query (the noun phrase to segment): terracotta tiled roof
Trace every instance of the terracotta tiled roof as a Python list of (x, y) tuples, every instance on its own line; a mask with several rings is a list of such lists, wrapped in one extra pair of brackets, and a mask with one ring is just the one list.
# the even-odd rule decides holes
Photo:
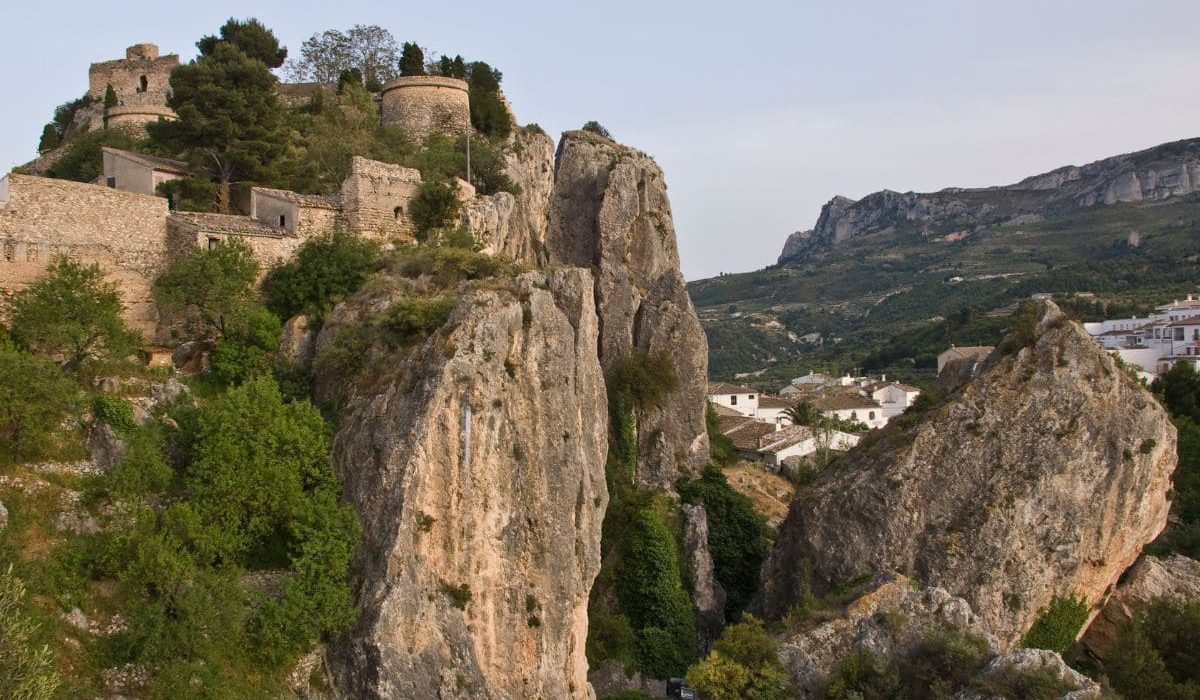
[(878, 403), (870, 399), (858, 395), (844, 394), (832, 394), (817, 398), (812, 405), (819, 410), (825, 411), (871, 409), (881, 408)]
[(747, 393), (758, 394), (757, 390), (748, 387), (719, 382), (709, 384), (707, 393), (710, 395), (718, 395), (741, 394)]
[(776, 432), (773, 424), (756, 421), (752, 419), (725, 433), (731, 439), (736, 449), (747, 451), (757, 451), (761, 444), (760, 439), (765, 436)]
[(758, 403), (759, 408), (771, 408), (786, 409), (798, 404), (798, 399), (789, 399), (781, 397), (764, 395), (759, 397)]
[(745, 415), (732, 408), (716, 403), (709, 403), (718, 417), (743, 417)]

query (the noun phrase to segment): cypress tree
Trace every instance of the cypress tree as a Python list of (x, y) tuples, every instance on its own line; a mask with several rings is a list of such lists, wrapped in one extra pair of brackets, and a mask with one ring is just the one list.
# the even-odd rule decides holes
[(423, 51), (415, 42), (404, 42), (399, 64), (400, 76), (420, 76), (426, 74)]
[(103, 103), (105, 109), (107, 109), (118, 106), (119, 103), (117, 95), (112, 85), (107, 84)]
[(38, 148), (38, 153), (44, 153), (57, 147), (60, 142), (59, 136), (53, 124), (48, 123), (44, 126), (39, 143)]

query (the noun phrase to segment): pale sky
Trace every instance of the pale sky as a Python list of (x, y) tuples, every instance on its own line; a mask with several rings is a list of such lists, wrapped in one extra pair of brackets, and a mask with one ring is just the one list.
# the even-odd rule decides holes
[(758, 268), (773, 263), (788, 233), (812, 227), (823, 203), (838, 194), (856, 198), (879, 189), (928, 191), (944, 187), (1001, 185), (1045, 170), (1200, 135), (1200, 7), (1198, 0), (920, 0), (684, 2), (518, 2), (308, 2), (102, 3), (62, 0), (53, 4), (8, 0), (0, 9), (0, 58), (3, 107), (0, 111), (0, 169), (32, 159), (40, 131), (56, 105), (85, 93), (88, 63), (123, 57), (125, 46), (146, 41), (190, 59), (199, 36), (214, 32), (229, 17), (258, 17), (296, 54), (303, 39), (325, 29), (375, 23), (433, 50), (487, 61), (504, 71), (504, 87), (522, 123), (536, 121), (553, 135), (596, 118), (620, 141), (648, 152), (664, 166), (674, 209), (684, 271), (689, 279)]

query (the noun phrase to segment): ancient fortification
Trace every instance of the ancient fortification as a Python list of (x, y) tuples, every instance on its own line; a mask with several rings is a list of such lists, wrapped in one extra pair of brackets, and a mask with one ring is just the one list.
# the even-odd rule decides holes
[[(0, 177), (0, 296), (9, 295), (39, 277), (56, 253), (101, 265), (124, 293), (127, 320), (153, 336), (159, 320), (150, 295), (150, 284), (172, 259), (198, 247), (213, 247), (233, 236), (248, 242), (263, 270), (290, 257), (304, 240), (340, 229), (379, 241), (410, 240), (415, 230), (409, 206), (421, 187), (420, 171), (354, 156), (350, 172), (337, 194), (309, 195), (277, 189), (252, 188), (248, 216), (170, 211), (167, 199), (155, 195), (159, 184), (189, 174), (187, 163), (105, 147), (103, 151), (103, 174), (90, 184), (17, 174)], [(94, 101), (80, 110), (67, 137), (99, 128), (122, 128), (144, 136), (147, 122), (177, 117), (168, 106), (170, 72), (181, 63), (177, 54), (161, 55), (155, 44), (129, 46), (125, 58), (90, 65), (88, 95)], [(385, 86), (381, 99), (381, 121), (402, 126), (417, 142), (436, 132), (458, 137), (470, 129), (468, 92), (465, 81), (433, 76), (395, 79)], [(70, 141), (24, 169), (38, 174), (65, 151)], [(469, 205), (475, 197), (474, 188), (458, 180), (459, 196)], [(102, 106), (110, 87), (116, 96), (117, 105)], [(324, 86), (303, 86), (309, 94)]]

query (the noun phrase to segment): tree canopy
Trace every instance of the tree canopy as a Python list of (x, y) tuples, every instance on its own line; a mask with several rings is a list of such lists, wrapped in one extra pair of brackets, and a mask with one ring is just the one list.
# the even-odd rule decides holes
[(202, 55), (207, 56), (215, 55), (218, 44), (227, 43), (238, 48), (249, 57), (260, 61), (270, 68), (276, 68), (282, 65), (287, 56), (287, 47), (282, 47), (272, 31), (256, 19), (238, 20), (231, 17), (219, 30), (220, 37), (210, 35), (201, 38), (197, 43), (197, 47)]
[(287, 70), (289, 79), (298, 82), (334, 83), (347, 69), (358, 69), (367, 90), (377, 91), (396, 75), (400, 59), (399, 47), (391, 32), (377, 25), (365, 25), (357, 24), (345, 31), (330, 29), (312, 36), (301, 44), (300, 57), (288, 63)]
[(246, 307), (256, 303), (253, 285), (257, 277), (259, 267), (248, 244), (235, 237), (210, 249), (197, 249), (192, 254), (174, 261), (168, 270), (155, 281), (153, 289), (155, 299), (164, 311), (189, 315), (200, 336), (211, 340), (223, 335), (231, 318)]
[(414, 42), (405, 42), (402, 47), (402, 51), (399, 63), (399, 71), (401, 76), (420, 76), (426, 74), (424, 54), (419, 45)]

